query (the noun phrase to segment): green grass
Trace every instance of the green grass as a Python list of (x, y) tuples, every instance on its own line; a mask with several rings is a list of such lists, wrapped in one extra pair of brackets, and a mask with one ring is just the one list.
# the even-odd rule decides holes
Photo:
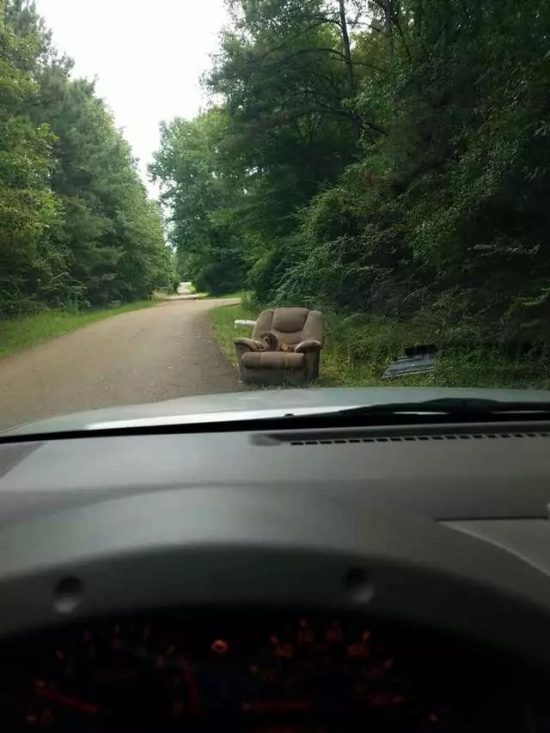
[[(425, 386), (525, 388), (550, 389), (550, 350), (544, 356), (508, 358), (498, 351), (473, 347), (469, 349), (447, 346), (441, 355), (433, 373), (383, 381), (381, 376), (389, 363), (403, 352), (404, 347), (420, 343), (438, 342), (431, 334), (414, 323), (397, 323), (386, 320), (374, 319), (361, 315), (346, 317), (328, 313), (325, 316), (325, 344), (321, 358), (321, 375), (316, 386)], [(258, 311), (245, 304), (215, 308), (210, 312), (213, 332), (223, 353), (232, 364), (237, 364), (233, 341), (237, 336), (250, 336), (250, 328), (234, 328), (234, 319), (254, 319)]]
[(233, 340), (240, 336), (250, 336), (250, 329), (242, 328), (234, 328), (234, 319), (254, 319), (257, 315), (243, 304), (239, 305), (232, 305), (222, 306), (215, 308), (210, 311), (211, 324), (214, 335), (222, 352), (229, 362), (236, 366), (237, 362)]
[(45, 311), (34, 314), (0, 321), (0, 358), (43, 342), (99, 320), (138, 309), (150, 307), (156, 304), (156, 300), (143, 300), (107, 309), (93, 310), (78, 313), (56, 310)]

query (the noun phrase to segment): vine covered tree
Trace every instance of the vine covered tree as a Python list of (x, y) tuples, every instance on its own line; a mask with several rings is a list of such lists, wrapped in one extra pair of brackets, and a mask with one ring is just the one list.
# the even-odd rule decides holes
[[(542, 0), (532, 0), (527, 7), (510, 0), (228, 0), (231, 20), (205, 82), (224, 121), (224, 133), (208, 151), (210, 174), (214, 182), (208, 202), (208, 219), (213, 222), (231, 199), (241, 232), (231, 245), (232, 258), (244, 262), (248, 284), (262, 303), (316, 303), (350, 312), (367, 312), (393, 318), (417, 318), (450, 335), (515, 337), (541, 334), (550, 319), (550, 255), (548, 198), (550, 193), (550, 98), (548, 94), (550, 6)], [(178, 220), (184, 220), (189, 177), (185, 167), (166, 173), (156, 168)], [(190, 235), (176, 242), (181, 252), (192, 252), (204, 268), (217, 260), (221, 245), (213, 246), (214, 236), (203, 232), (200, 239)], [(184, 130), (170, 124), (157, 160), (175, 147), (187, 145)]]

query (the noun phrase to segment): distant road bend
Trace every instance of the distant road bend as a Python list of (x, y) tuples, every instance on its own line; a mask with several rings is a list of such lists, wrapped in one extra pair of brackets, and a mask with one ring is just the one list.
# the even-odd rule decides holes
[(0, 360), (0, 428), (10, 427), (31, 420), (88, 409), (134, 403), (151, 402), (198, 394), (236, 391), (239, 387), (236, 372), (221, 355), (210, 331), (207, 311), (218, 305), (233, 302), (229, 300), (182, 300), (174, 299), (150, 308), (113, 316), (19, 353)]

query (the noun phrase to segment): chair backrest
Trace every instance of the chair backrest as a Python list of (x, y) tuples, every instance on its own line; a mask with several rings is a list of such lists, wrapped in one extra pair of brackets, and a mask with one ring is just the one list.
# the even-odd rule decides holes
[(304, 340), (311, 339), (323, 342), (323, 321), (321, 312), (298, 307), (289, 307), (264, 310), (259, 315), (253, 333), (253, 338), (259, 339), (263, 332), (270, 331), (275, 334), (280, 342), (294, 345)]

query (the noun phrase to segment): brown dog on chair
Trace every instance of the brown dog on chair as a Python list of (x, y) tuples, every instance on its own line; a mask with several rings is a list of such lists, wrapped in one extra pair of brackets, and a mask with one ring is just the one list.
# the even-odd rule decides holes
[(278, 338), (273, 332), (269, 331), (261, 332), (260, 338), (264, 345), (264, 351), (275, 351), (290, 352), (294, 351), (294, 346), (283, 342), (279, 342)]

